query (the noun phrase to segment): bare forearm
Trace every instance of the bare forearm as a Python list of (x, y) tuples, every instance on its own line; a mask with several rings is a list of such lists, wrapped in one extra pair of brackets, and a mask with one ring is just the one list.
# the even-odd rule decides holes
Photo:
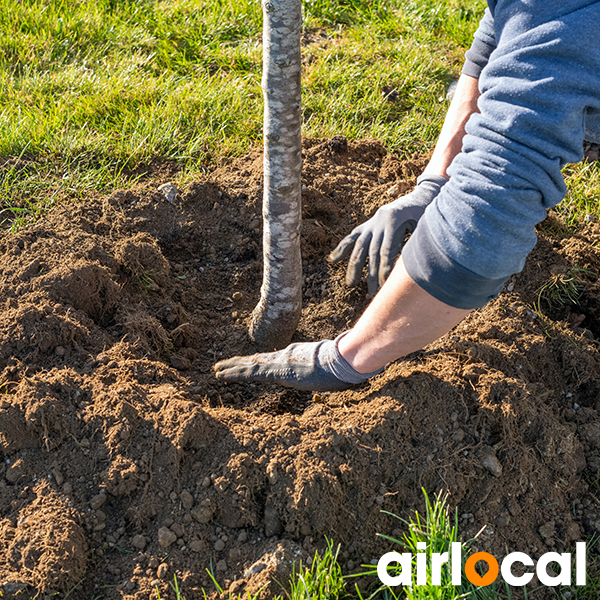
[(368, 307), (352, 330), (339, 341), (338, 348), (340, 353), (349, 364), (360, 373), (368, 373), (374, 371), (399, 358), (424, 347), (443, 335), (462, 320), (471, 311), (453, 308), (439, 301), (414, 283), (406, 271), (401, 257), (387, 281)]
[(431, 159), (425, 171), (427, 173), (448, 177), (447, 170), (453, 160), (461, 151), (463, 138), (465, 134), (465, 126), (472, 113), (478, 112), (477, 103), (479, 96), (478, 79), (462, 73), (459, 79), (457, 88), (447, 114), (437, 143)]

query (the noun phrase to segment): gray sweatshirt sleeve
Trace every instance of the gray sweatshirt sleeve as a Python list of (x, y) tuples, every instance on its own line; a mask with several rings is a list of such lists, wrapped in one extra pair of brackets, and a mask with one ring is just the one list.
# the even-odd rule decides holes
[(465, 55), (465, 63), (461, 73), (471, 76), (478, 79), (482, 70), (488, 62), (491, 54), (496, 47), (496, 43), (494, 27), (494, 20), (490, 9), (486, 8), (484, 15), (474, 36), (473, 42), (470, 48)]
[(409, 276), (421, 287), (438, 299), (454, 307), (469, 309), (482, 306), (501, 291), (503, 284), (510, 275), (522, 270), (526, 257), (536, 243), (535, 225), (544, 219), (547, 209), (561, 201), (566, 191), (561, 169), (564, 164), (582, 160), (586, 113), (600, 110), (600, 3), (583, 0), (497, 0), (494, 16), (499, 43), (479, 79), (479, 113), (473, 114), (467, 125), (462, 150), (449, 168), (450, 180), (424, 214), (402, 253)]

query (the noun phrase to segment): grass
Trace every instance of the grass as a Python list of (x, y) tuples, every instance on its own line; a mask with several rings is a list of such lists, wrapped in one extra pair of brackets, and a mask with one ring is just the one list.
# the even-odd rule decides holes
[[(463, 575), (463, 585), (459, 587), (452, 586), (449, 572), (442, 569), (442, 584), (438, 586), (431, 586), (431, 574), (428, 566), (428, 583), (422, 586), (398, 589), (393, 589), (386, 586), (378, 586), (370, 596), (366, 599), (359, 595), (360, 600), (510, 600), (517, 597), (526, 600), (547, 600), (549, 592), (557, 600), (590, 600), (598, 598), (600, 590), (600, 558), (597, 553), (599, 538), (595, 536), (588, 540), (588, 584), (583, 587), (553, 588), (541, 587), (530, 590), (524, 587), (520, 593), (500, 580), (487, 587), (479, 587), (472, 585)], [(447, 506), (447, 497), (440, 492), (432, 502), (423, 490), (425, 501), (425, 513), (422, 518), (417, 512), (408, 522), (396, 516), (406, 526), (407, 531), (400, 540), (384, 535), (380, 536), (401, 546), (403, 551), (410, 552), (413, 556), (413, 568), (416, 564), (417, 544), (424, 541), (427, 545), (426, 553), (429, 557), (434, 552), (442, 553), (448, 551), (452, 542), (461, 541), (458, 532), (458, 516), (456, 511), (452, 519)], [(463, 543), (463, 565), (473, 543), (476, 537)], [(376, 568), (366, 564), (369, 573), (376, 576)]]
[(597, 274), (591, 270), (576, 266), (563, 273), (553, 274), (538, 290), (536, 299), (533, 303), (533, 307), (543, 331), (547, 336), (551, 336), (555, 328), (555, 324), (552, 320), (563, 308), (577, 306), (586, 287), (586, 279), (593, 280), (597, 278)]
[[(400, 540), (386, 535), (379, 535), (384, 539), (401, 546), (402, 551), (411, 553), (413, 557), (413, 586), (397, 589), (382, 585), (376, 588), (369, 596), (369, 600), (380, 598), (384, 600), (457, 600), (462, 598), (476, 600), (492, 600), (498, 598), (498, 590), (487, 588), (477, 588), (464, 579), (462, 586), (452, 586), (449, 568), (443, 568), (441, 572), (441, 585), (431, 585), (430, 557), (432, 553), (440, 553), (449, 552), (452, 543), (460, 541), (458, 534), (458, 517), (456, 513), (452, 522), (447, 505), (447, 497), (440, 492), (432, 502), (424, 491), (425, 503), (425, 513), (422, 517), (418, 512), (408, 521), (389, 513), (392, 516), (400, 520), (408, 530)], [(416, 556), (420, 542), (426, 542), (427, 565), (427, 584), (416, 586)], [(463, 543), (463, 547), (466, 552), (476, 538)], [(376, 567), (368, 567), (367, 574), (376, 576)], [(395, 567), (389, 567), (390, 576), (396, 575), (399, 570)]]
[[(0, 223), (14, 230), (24, 226), (64, 198), (83, 200), (91, 192), (130, 186), (151, 170), (154, 163), (174, 162), (184, 179), (192, 178), (212, 167), (219, 156), (237, 155), (262, 140), (261, 43), (262, 14), (259, 0), (84, 0), (78, 3), (61, 0), (0, 0)], [(459, 72), (461, 60), (484, 7), (484, 0), (307, 0), (303, 3), (305, 28), (303, 92), (304, 136), (321, 137), (341, 134), (351, 138), (377, 137), (390, 149), (408, 155), (429, 150), (435, 142), (446, 109), (445, 90)], [(382, 99), (381, 86), (393, 85), (401, 94), (395, 104)]]
[[(259, 0), (83, 0), (77, 3), (64, 0), (0, 0), (0, 222), (3, 230), (15, 231), (27, 225), (65, 198), (83, 201), (90, 194), (133, 185), (166, 162), (175, 166), (182, 181), (187, 181), (212, 168), (220, 156), (236, 156), (262, 140), (261, 43), (262, 14)], [(303, 135), (320, 138), (340, 134), (350, 138), (379, 138), (389, 150), (408, 156), (433, 148), (448, 104), (444, 96), (449, 83), (456, 78), (486, 2), (482, 0), (304, 0), (303, 91)], [(556, 210), (572, 227), (590, 214), (600, 219), (597, 191), (600, 187), (600, 168), (596, 162), (568, 167), (565, 172), (571, 192)], [(380, 89), (388, 84), (400, 93), (395, 103), (384, 100)]]
[(559, 273), (551, 276), (539, 289), (537, 298), (536, 307), (537, 312), (541, 313), (544, 305), (550, 308), (559, 308), (569, 304), (573, 305), (577, 303), (586, 284), (582, 281), (582, 276), (587, 274), (594, 275), (591, 271), (579, 267), (575, 267), (564, 273)]
[(338, 558), (340, 547), (335, 548), (329, 540), (327, 549), (322, 557), (316, 552), (310, 567), (304, 569), (301, 562), (297, 571), (295, 566), (290, 581), (290, 600), (314, 600), (318, 599), (339, 600), (350, 597), (345, 584)]
[(588, 221), (592, 218), (596, 221), (600, 221), (600, 161), (585, 161), (580, 163), (568, 165), (563, 171), (568, 190), (566, 197), (563, 201), (553, 209), (554, 213), (560, 216), (562, 221), (566, 223), (573, 231), (580, 223)]

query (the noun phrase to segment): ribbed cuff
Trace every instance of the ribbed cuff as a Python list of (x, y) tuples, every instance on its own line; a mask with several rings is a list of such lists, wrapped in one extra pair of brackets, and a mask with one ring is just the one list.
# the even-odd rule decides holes
[(487, 64), (490, 56), (495, 47), (478, 38), (474, 38), (471, 48), (465, 53), (465, 62), (462, 71), (462, 73), (478, 79), (483, 69)]
[(355, 370), (344, 358), (340, 353), (338, 349), (338, 343), (340, 339), (346, 335), (349, 331), (341, 333), (333, 342), (333, 345), (331, 359), (328, 363), (328, 367), (335, 376), (342, 381), (352, 384), (359, 384), (376, 375), (383, 371), (383, 367), (371, 373), (363, 374)]
[(440, 301), (453, 307), (468, 310), (481, 307), (497, 296), (501, 291), (509, 276), (496, 279), (487, 279), (476, 274), (457, 263), (443, 252), (434, 241), (424, 216), (419, 222), (417, 227), (402, 252), (405, 267), (412, 280), (420, 287)]
[(440, 186), (440, 188), (450, 180), (442, 175), (438, 175), (426, 173), (422, 173), (421, 175), (417, 177), (417, 185), (418, 185), (424, 182), (431, 182)]
[(585, 119), (585, 140), (596, 144), (600, 144), (600, 112), (596, 112), (592, 113), (589, 109)]

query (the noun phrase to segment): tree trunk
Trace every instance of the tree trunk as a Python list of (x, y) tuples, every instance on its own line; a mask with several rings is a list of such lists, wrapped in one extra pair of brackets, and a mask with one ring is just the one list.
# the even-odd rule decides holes
[(301, 205), (301, 60), (300, 56), (301, 0), (263, 0), (263, 72), (262, 85), (264, 97), (264, 184), (263, 207), (263, 253), (264, 267), (260, 301), (254, 309), (249, 333), (252, 340), (263, 350), (272, 350), (288, 345), (300, 319), (302, 294), (302, 265), (300, 251)]

